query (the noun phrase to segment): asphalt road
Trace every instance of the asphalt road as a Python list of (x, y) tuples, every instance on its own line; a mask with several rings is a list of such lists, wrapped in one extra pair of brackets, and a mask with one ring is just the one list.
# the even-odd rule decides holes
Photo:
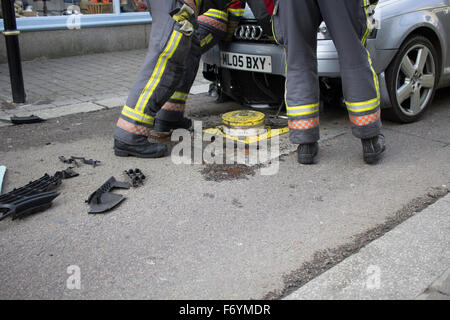
[[(6, 192), (42, 176), (66, 168), (57, 157), (76, 155), (101, 160), (102, 164), (95, 168), (85, 165), (77, 169), (81, 176), (63, 182), (60, 195), (50, 209), (22, 220), (6, 219), (0, 222), (0, 299), (24, 298), (75, 299), (135, 298), (164, 299), (248, 299), (277, 298), (321, 272), (448, 192), (450, 184), (450, 91), (441, 90), (437, 94), (432, 108), (420, 122), (406, 125), (384, 122), (387, 150), (384, 160), (376, 166), (364, 165), (360, 142), (351, 135), (346, 113), (341, 110), (330, 111), (321, 118), (322, 129), (341, 127), (344, 131), (322, 142), (318, 164), (314, 166), (299, 166), (294, 153), (281, 158), (278, 174), (268, 176), (260, 175), (258, 170), (242, 179), (222, 181), (207, 180), (202, 173), (205, 165), (176, 165), (168, 158), (152, 160), (116, 158), (112, 152), (112, 130), (120, 110), (116, 109), (70, 116), (32, 125), (0, 128), (0, 164), (9, 167), (3, 188)], [(143, 187), (117, 192), (128, 198), (116, 209), (106, 214), (88, 215), (84, 200), (111, 176), (124, 181), (123, 171), (130, 168), (141, 168), (149, 179)], [(193, 115), (205, 116), (205, 110), (221, 110), (238, 107), (231, 103), (216, 105), (207, 96), (198, 96), (191, 100), (189, 107)], [(79, 266), (81, 289), (67, 289), (68, 266)]]

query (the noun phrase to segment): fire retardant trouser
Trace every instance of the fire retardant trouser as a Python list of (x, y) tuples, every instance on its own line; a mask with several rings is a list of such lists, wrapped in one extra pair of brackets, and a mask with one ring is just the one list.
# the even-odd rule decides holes
[(131, 89), (125, 105), (119, 118), (114, 133), (114, 138), (122, 142), (133, 145), (137, 145), (146, 143), (150, 131), (154, 124), (155, 117), (167, 121), (178, 121), (183, 117), (186, 101), (190, 90), (198, 71), (201, 54), (207, 51), (220, 41), (233, 34), (232, 26), (237, 26), (238, 22), (244, 11), (239, 1), (211, 0), (148, 0), (148, 6), (152, 16), (152, 28), (149, 44), (149, 50), (137, 80)]
[(319, 140), (319, 81), (317, 67), (317, 29), (324, 20), (338, 53), (339, 58), (344, 98), (352, 126), (352, 132), (355, 137), (362, 139), (370, 138), (378, 135), (381, 131), (380, 108), (380, 98), (378, 78), (372, 65), (370, 55), (365, 46), (367, 37), (369, 33), (367, 11), (369, 0), (282, 0), (275, 4), (273, 16), (273, 31), (277, 41), (285, 47), (287, 67), (285, 102), (289, 118), (290, 138), (292, 143), (299, 144), (313, 143)]

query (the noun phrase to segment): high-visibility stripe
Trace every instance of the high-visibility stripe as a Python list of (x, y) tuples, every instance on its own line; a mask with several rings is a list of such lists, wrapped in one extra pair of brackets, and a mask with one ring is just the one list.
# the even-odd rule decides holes
[(234, 15), (240, 17), (244, 15), (244, 11), (246, 10), (242, 9), (235, 9), (229, 8), (228, 11), (232, 13)]
[(366, 48), (366, 50), (368, 57), (370, 68), (373, 74), (374, 83), (378, 99), (379, 97), (380, 99), (380, 95), (379, 82), (378, 77), (373, 67), (372, 60), (369, 52)]
[(201, 41), (201, 47), (202, 47), (210, 43), (213, 39), (213, 35), (211, 33), (209, 34), (204, 38)]
[(224, 17), (211, 13), (207, 12), (202, 15), (207, 16), (215, 19), (219, 19), (223, 21), (224, 22), (228, 22), (228, 17), (224, 18)]
[[(315, 103), (317, 104), (312, 104), (300, 106), (290, 107), (291, 106), (286, 106), (287, 110), (287, 115), (290, 116), (298, 116), (311, 114), (315, 113), (319, 111), (319, 103)], [(302, 111), (300, 112), (294, 112), (296, 111)]]
[(294, 113), (287, 113), (287, 116), (294, 116), (292, 117), (299, 116), (313, 114), (318, 112), (320, 110), (318, 109), (316, 110), (306, 112)]
[(274, 19), (272, 18), (271, 24), (273, 37), (275, 41), (279, 46), (280, 44), (279, 42), (276, 38), (276, 37), (274, 29)]
[(142, 113), (149, 100), (160, 81), (163, 74), (165, 70), (167, 63), (171, 58), (175, 52), (183, 35), (179, 31), (174, 30), (168, 43), (164, 51), (159, 57), (156, 65), (154, 69), (153, 73), (148, 82), (146, 86), (142, 92), (138, 101), (135, 108), (138, 111)]
[(314, 103), (316, 104), (312, 104), (299, 106), (292, 107), (288, 106), (287, 109), (290, 110), (298, 110), (302, 109), (315, 108), (319, 106), (319, 103)]
[(228, 14), (225, 12), (213, 9), (211, 9), (204, 13), (204, 15), (211, 17), (219, 18), (228, 22)]
[(371, 100), (360, 102), (349, 102), (347, 101), (345, 102), (348, 110), (352, 112), (358, 113), (359, 112), (363, 112), (375, 109), (380, 105), (380, 98), (378, 97), (376, 98)]
[(370, 32), (369, 25), (369, 17), (368, 13), (367, 8), (368, 5), (365, 3), (369, 1), (365, 1), (364, 6), (364, 10), (366, 18), (366, 29), (364, 34), (361, 40), (361, 42), (363, 45), (364, 46), (366, 45), (366, 41)]
[(354, 107), (349, 107), (349, 105), (346, 101), (348, 111), (350, 111), (356, 113), (367, 112), (365, 111), (373, 110), (380, 106), (380, 99), (376, 99), (374, 102), (365, 104), (364, 105), (356, 106), (356, 108)]
[(170, 99), (180, 100), (182, 101), (186, 101), (188, 97), (188, 94), (180, 92), (175, 92), (171, 97)]
[(371, 100), (360, 102), (350, 102), (346, 101), (345, 103), (349, 106), (362, 106), (374, 103), (375, 102), (379, 101), (379, 98), (376, 98)]
[(144, 123), (151, 125), (155, 124), (154, 123), (154, 119), (153, 117), (140, 112), (125, 105), (123, 108), (122, 113), (123, 115), (132, 119), (139, 122)]

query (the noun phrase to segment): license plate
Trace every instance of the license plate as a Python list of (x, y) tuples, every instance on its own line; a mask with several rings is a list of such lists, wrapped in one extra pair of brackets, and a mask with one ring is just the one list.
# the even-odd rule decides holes
[(222, 51), (221, 54), (221, 66), (225, 68), (248, 71), (268, 73), (272, 73), (272, 65), (271, 56), (256, 55), (252, 55), (237, 53), (226, 52)]

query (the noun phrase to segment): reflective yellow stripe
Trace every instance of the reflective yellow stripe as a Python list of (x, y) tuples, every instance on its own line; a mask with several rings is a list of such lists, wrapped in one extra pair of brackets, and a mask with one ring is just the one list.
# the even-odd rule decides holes
[(244, 9), (233, 9), (229, 8), (228, 11), (232, 13), (233, 15), (238, 16), (243, 16), (244, 12)]
[(189, 94), (185, 93), (176, 91), (173, 95), (173, 96), (177, 95), (182, 97), (186, 97), (187, 99), (188, 95)]
[(165, 49), (161, 55), (160, 55), (151, 77), (146, 86), (142, 92), (138, 101), (136, 105), (136, 110), (142, 113), (149, 100), (160, 81), (163, 73), (167, 64), (168, 60), (170, 60), (177, 48), (182, 37), (181, 33), (175, 30), (174, 30), (168, 43)]
[[(319, 103), (314, 103), (316, 104), (312, 104), (300, 106), (290, 107), (286, 104), (287, 114), (289, 116), (298, 116), (311, 114), (315, 113), (319, 111)], [(303, 110), (303, 112), (295, 112), (293, 111), (298, 111), (296, 110)]]
[(316, 104), (312, 104), (300, 106), (291, 107), (287, 106), (287, 110), (295, 110), (311, 108), (318, 107), (319, 105), (319, 103), (314, 103)]
[(357, 113), (359, 112), (363, 112), (375, 109), (379, 107), (380, 103), (380, 101), (377, 101), (379, 102), (375, 105), (367, 108), (359, 109), (346, 108), (349, 110), (349, 111)]
[(374, 83), (377, 95), (377, 98), (380, 99), (380, 95), (379, 82), (378, 77), (373, 67), (371, 57), (369, 52), (366, 48), (366, 50), (368, 57), (370, 67), (373, 74)]
[(274, 20), (272, 17), (271, 21), (272, 19), (272, 23), (271, 24), (273, 37), (275, 41), (279, 46), (280, 44), (276, 38), (275, 32), (274, 29)]
[(154, 118), (150, 116), (139, 112), (125, 105), (123, 108), (122, 113), (124, 115), (136, 121), (152, 125), (154, 124)]
[(369, 34), (369, 30), (370, 32), (368, 25), (369, 21), (368, 20), (369, 18), (367, 9), (367, 5), (365, 4), (364, 10), (366, 17), (366, 30), (362, 38), (361, 43), (365, 46), (367, 38)]
[(320, 110), (319, 109), (315, 110), (306, 112), (296, 113), (289, 113), (288, 111), (287, 115), (290, 116), (296, 116), (307, 115), (311, 114), (316, 113)]
[(212, 13), (207, 12), (205, 13), (204, 14), (204, 15), (209, 17), (221, 19), (225, 21), (226, 22), (228, 22), (228, 17), (225, 17), (217, 15)]
[(228, 20), (228, 13), (226, 12), (214, 9), (210, 9), (205, 13), (203, 14), (206, 15), (216, 17), (222, 18), (223, 19)]
[(201, 40), (201, 47), (202, 47), (209, 43), (213, 40), (213, 36), (210, 32), (210, 34), (208, 34), (205, 38)]
[[(298, 116), (311, 114), (315, 113), (319, 111), (319, 103), (315, 103), (317, 104), (312, 104), (300, 106), (290, 107), (286, 104), (287, 111), (287, 115), (290, 116)], [(302, 110), (304, 112), (294, 112), (296, 111), (300, 111)]]
[(186, 101), (188, 97), (188, 94), (187, 94), (180, 92), (175, 92), (171, 97), (171, 99), (181, 100), (182, 101)]
[(359, 106), (368, 105), (373, 103), (379, 100), (378, 96), (377, 98), (370, 100), (362, 102), (350, 102), (346, 101), (345, 103), (350, 106)]

